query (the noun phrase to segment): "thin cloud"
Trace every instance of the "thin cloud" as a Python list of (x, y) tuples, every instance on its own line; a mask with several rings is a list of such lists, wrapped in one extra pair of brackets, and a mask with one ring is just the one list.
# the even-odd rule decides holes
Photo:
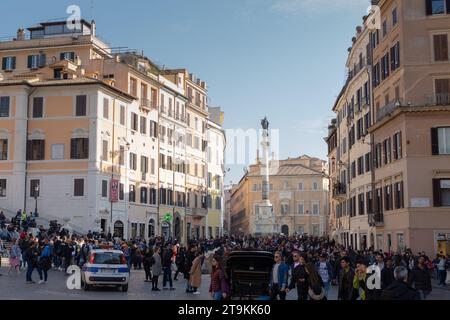
[(304, 12), (319, 11), (323, 12), (330, 11), (340, 10), (345, 9), (358, 9), (362, 8), (369, 7), (370, 3), (368, 0), (336, 0), (332, 1), (328, 0), (275, 0), (275, 3), (270, 7), (271, 11), (286, 13), (291, 14), (296, 14)]

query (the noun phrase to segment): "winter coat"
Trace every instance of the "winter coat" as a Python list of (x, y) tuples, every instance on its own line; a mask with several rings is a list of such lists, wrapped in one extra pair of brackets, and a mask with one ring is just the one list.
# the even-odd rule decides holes
[(422, 269), (417, 266), (411, 271), (409, 279), (409, 284), (417, 290), (422, 290), (427, 292), (431, 292), (432, 290), (431, 279), (430, 272), (426, 266)]
[(353, 296), (353, 289), (354, 291), (353, 282), (355, 274), (354, 270), (350, 268), (350, 269), (347, 273), (342, 269), (340, 270), (338, 278), (339, 289), (338, 294), (338, 299), (341, 300), (351, 300)]
[(200, 288), (201, 286), (201, 281), (202, 273), (201, 269), (202, 265), (202, 258), (201, 256), (197, 256), (193, 261), (191, 269), (189, 273), (190, 275), (189, 279), (189, 283), (192, 287), (196, 288)]
[(151, 267), (152, 275), (155, 276), (160, 276), (162, 272), (162, 264), (161, 257), (159, 253), (155, 253), (153, 256), (153, 264)]
[(384, 291), (381, 297), (381, 300), (395, 300), (399, 301), (414, 300), (420, 300), (420, 294), (414, 289), (408, 286), (406, 283), (395, 280), (395, 281), (388, 286)]

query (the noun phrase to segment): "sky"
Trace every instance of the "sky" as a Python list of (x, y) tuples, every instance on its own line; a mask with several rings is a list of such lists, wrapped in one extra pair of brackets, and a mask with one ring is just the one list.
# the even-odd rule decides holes
[[(79, 5), (83, 19), (90, 20), (94, 18), (97, 24), (97, 35), (112, 47), (124, 47), (141, 51), (153, 61), (167, 68), (186, 68), (208, 84), (210, 105), (221, 107), (225, 114), (224, 128), (229, 129), (259, 129), (261, 118), (268, 117), (271, 128), (279, 130), (279, 158), (296, 157), (305, 154), (326, 160), (327, 147), (323, 139), (327, 134), (327, 127), (333, 116), (331, 109), (346, 77), (345, 64), (349, 47), (357, 25), (361, 25), (369, 4), (368, 0), (136, 0), (129, 1), (111, 0), (52, 0), (30, 1), (2, 0), (2, 11), (11, 13), (2, 15), (0, 22), (0, 38), (14, 36), (19, 27), (27, 27), (53, 19), (66, 19), (69, 15), (66, 11), (69, 5)], [(226, 168), (230, 170), (225, 179), (226, 184), (239, 181), (243, 174), (246, 163), (234, 163), (233, 159), (229, 159)]]

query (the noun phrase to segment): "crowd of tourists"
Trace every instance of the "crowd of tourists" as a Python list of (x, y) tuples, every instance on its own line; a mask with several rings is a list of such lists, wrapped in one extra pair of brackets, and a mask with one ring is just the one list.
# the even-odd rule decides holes
[[(40, 284), (48, 283), (48, 270), (65, 271), (72, 265), (83, 266), (87, 261), (90, 251), (108, 244), (114, 249), (122, 251), (130, 269), (145, 271), (145, 281), (152, 284), (151, 291), (156, 292), (163, 290), (175, 290), (174, 281), (186, 280), (185, 293), (199, 295), (202, 282), (202, 274), (210, 274), (209, 293), (214, 300), (228, 299), (231, 292), (230, 280), (226, 271), (226, 262), (230, 252), (247, 250), (267, 251), (273, 253), (274, 260), (267, 299), (276, 299), (285, 300), (289, 291), (296, 291), (298, 300), (327, 300), (332, 286), (337, 286), (338, 300), (394, 300), (427, 299), (433, 288), (431, 279), (436, 279), (439, 286), (445, 287), (450, 280), (450, 257), (442, 252), (433, 259), (427, 256), (425, 252), (412, 253), (409, 249), (398, 253), (369, 250), (356, 251), (350, 248), (345, 248), (326, 238), (302, 236), (244, 237), (225, 237), (213, 239), (191, 240), (186, 248), (175, 239), (159, 237), (154, 237), (148, 240), (138, 239), (126, 241), (117, 237), (89, 232), (86, 236), (71, 235), (53, 221), (49, 229), (41, 228), (36, 235), (27, 232), (26, 226), (16, 224), (9, 227), (8, 236), (2, 233), (2, 240), (13, 242), (8, 253), (10, 265), (8, 273), (20, 274), (21, 270), (26, 270), (26, 284), (34, 284), (33, 273), (37, 272)], [(0, 239), (0, 253), (5, 254), (6, 249)], [(0, 213), (0, 222), (4, 219)]]

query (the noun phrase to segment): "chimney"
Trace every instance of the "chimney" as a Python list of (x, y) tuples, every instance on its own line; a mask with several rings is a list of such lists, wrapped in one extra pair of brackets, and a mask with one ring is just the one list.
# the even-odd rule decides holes
[(91, 35), (95, 37), (96, 35), (96, 24), (95, 20), (92, 20), (91, 23)]
[(23, 28), (19, 28), (17, 32), (17, 39), (18, 41), (22, 41), (25, 40), (25, 30)]

